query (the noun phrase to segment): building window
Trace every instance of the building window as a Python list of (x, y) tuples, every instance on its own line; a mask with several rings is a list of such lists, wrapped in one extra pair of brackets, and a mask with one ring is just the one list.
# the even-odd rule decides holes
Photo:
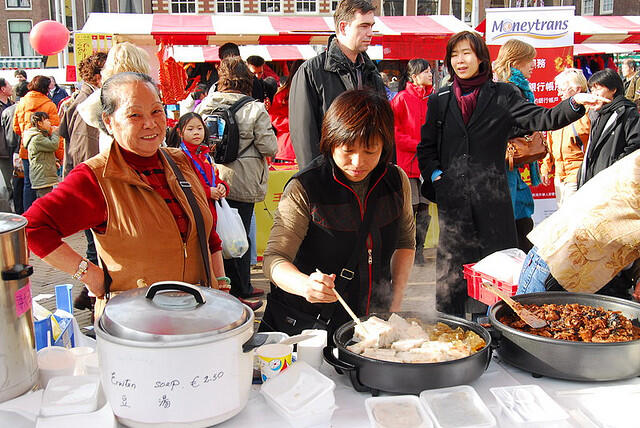
[(280, 13), (282, 10), (281, 5), (281, 1), (279, 0), (260, 0), (259, 5), (261, 14), (262, 13)]
[(404, 0), (383, 0), (383, 16), (400, 16), (404, 15)]
[(313, 13), (317, 12), (317, 1), (315, 0), (297, 0), (296, 3), (296, 12), (304, 12)]
[(32, 21), (8, 21), (9, 40), (10, 48), (10, 56), (35, 56), (36, 54), (30, 44), (29, 39), (29, 34), (32, 28)]
[(85, 19), (87, 19), (90, 13), (105, 13), (109, 11), (107, 4), (107, 0), (85, 0), (85, 11), (86, 15)]
[(330, 4), (331, 10), (331, 12), (335, 12), (338, 6), (339, 2), (339, 0), (331, 0)]
[(119, 13), (144, 13), (143, 9), (142, 0), (119, 0)]
[(196, 0), (171, 0), (171, 13), (196, 13)]
[(614, 4), (614, 0), (600, 0), (600, 13), (601, 15), (606, 14), (613, 14)]
[(218, 13), (241, 13), (241, 0), (218, 0), (217, 3), (217, 9), (216, 9)]
[(14, 8), (31, 8), (31, 0), (6, 0), (6, 7), (7, 9)]
[(582, 0), (581, 14), (584, 15), (593, 15), (594, 13), (594, 0)]
[(416, 8), (417, 12), (417, 15), (438, 15), (438, 0), (417, 0)]

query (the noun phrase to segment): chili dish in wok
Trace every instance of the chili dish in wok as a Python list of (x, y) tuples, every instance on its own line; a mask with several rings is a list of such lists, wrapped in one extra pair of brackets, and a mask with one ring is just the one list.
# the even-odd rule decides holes
[(547, 321), (547, 326), (537, 329), (531, 328), (515, 314), (504, 315), (498, 319), (501, 323), (529, 334), (555, 339), (579, 342), (609, 343), (616, 342), (625, 342), (640, 339), (640, 327), (636, 326), (619, 311), (606, 310), (601, 307), (594, 307), (573, 303), (575, 304), (547, 304), (539, 305), (531, 304), (523, 306), (537, 316)]

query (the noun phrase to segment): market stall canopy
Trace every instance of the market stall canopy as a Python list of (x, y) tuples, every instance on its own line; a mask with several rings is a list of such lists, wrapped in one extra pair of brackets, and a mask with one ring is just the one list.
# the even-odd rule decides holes
[(640, 44), (617, 44), (597, 43), (592, 44), (574, 44), (574, 48), (573, 55), (611, 54), (616, 54), (634, 52), (640, 52)]
[[(614, 44), (633, 44), (640, 43), (640, 16), (574, 16), (571, 22), (574, 32), (574, 44), (581, 44), (586, 43), (591, 44), (599, 43)], [(476, 31), (480, 32), (484, 34), (486, 31), (486, 20), (484, 20), (476, 27)]]
[[(325, 45), (246, 45), (240, 47), (240, 53), (242, 58), (246, 60), (249, 56), (256, 55), (260, 56), (267, 61), (272, 61), (295, 60), (300, 59), (304, 60), (312, 58), (325, 49)], [(177, 61), (182, 62), (215, 62), (220, 60), (218, 53), (218, 46), (183, 46), (173, 46), (169, 52), (172, 57)], [(379, 45), (374, 46), (370, 46), (367, 52), (368, 56), (374, 60), (378, 60), (383, 59), (383, 48)]]
[[(117, 41), (127, 40), (139, 45), (146, 45), (162, 43), (173, 45), (219, 46), (227, 42), (233, 42), (239, 45), (325, 45), (329, 37), (334, 31), (333, 17), (329, 16), (301, 16), (191, 15), (169, 14), (126, 14), (92, 13), (80, 32), (95, 34), (114, 34)], [(407, 16), (376, 17), (372, 45), (382, 46), (382, 59), (407, 59), (418, 57), (429, 59), (444, 59), (446, 43), (451, 36), (460, 31), (473, 29), (451, 15)]]

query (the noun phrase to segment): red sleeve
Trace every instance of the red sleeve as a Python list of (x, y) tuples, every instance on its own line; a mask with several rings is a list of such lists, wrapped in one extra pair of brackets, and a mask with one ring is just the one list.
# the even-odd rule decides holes
[(208, 199), (208, 203), (213, 219), (213, 226), (209, 238), (209, 243), (210, 251), (212, 254), (216, 252), (221, 250), (221, 245), (222, 243), (220, 238), (216, 231), (217, 221), (217, 213), (213, 199)]
[(84, 164), (79, 164), (71, 172), (53, 191), (43, 197), (37, 199), (33, 204), (24, 214), (28, 221), (26, 231), (29, 249), (42, 259), (62, 244), (62, 238), (66, 237), (83, 230), (94, 228), (98, 232), (103, 232), (107, 218), (107, 209), (103, 194), (92, 170)]
[(413, 129), (410, 123), (408, 123), (407, 114), (410, 110), (402, 95), (400, 94), (395, 97), (391, 102), (391, 106), (394, 114), (395, 127), (394, 128), (396, 148), (397, 152), (407, 152), (412, 153), (416, 151), (416, 147), (420, 140), (408, 134), (407, 131)]

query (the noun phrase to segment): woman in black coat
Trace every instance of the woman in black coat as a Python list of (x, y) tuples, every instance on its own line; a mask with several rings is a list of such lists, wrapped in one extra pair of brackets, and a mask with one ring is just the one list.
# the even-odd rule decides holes
[(578, 189), (599, 172), (605, 169), (623, 157), (640, 148), (640, 116), (636, 105), (624, 96), (624, 83), (618, 74), (610, 69), (604, 69), (593, 74), (588, 82), (589, 90), (595, 94), (611, 100), (610, 104), (596, 106), (586, 153), (580, 170), (578, 174)]
[(588, 94), (578, 94), (549, 110), (524, 100), (511, 85), (492, 81), (492, 73), (489, 52), (483, 39), (471, 32), (460, 32), (448, 41), (445, 62), (454, 82), (452, 86), (443, 88), (429, 98), (426, 122), (422, 129), (417, 152), (421, 173), (424, 178), (423, 193), (430, 200), (435, 197), (438, 207), (440, 234), (436, 269), (437, 309), (442, 312), (458, 315), (483, 309), (465, 311), (467, 291), (462, 272), (463, 264), (473, 263), (496, 251), (517, 246), (515, 221), (506, 178), (505, 160), (506, 144), (513, 127), (530, 130), (545, 130), (561, 128), (580, 118), (586, 112), (582, 105), (595, 103), (595, 96)]

